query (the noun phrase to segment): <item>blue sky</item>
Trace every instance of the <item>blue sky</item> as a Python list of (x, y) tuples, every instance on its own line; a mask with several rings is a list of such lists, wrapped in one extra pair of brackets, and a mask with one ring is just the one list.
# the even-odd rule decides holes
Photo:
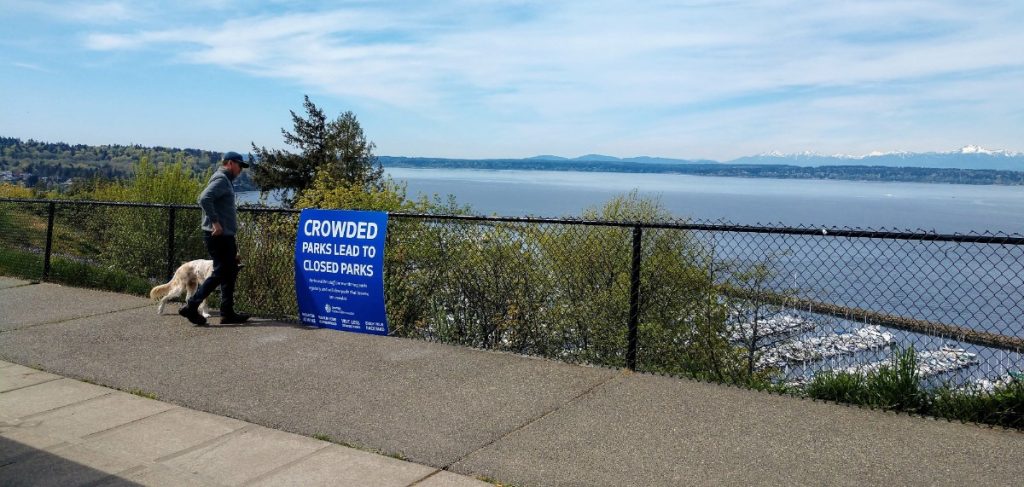
[(643, 155), (724, 160), (769, 151), (863, 154), (873, 151), (947, 151), (972, 143), (993, 149), (1024, 150), (1024, 1), (920, 1), (710, 1), (507, 1), (471, 0), (311, 2), (280, 1), (0, 1), (0, 135), (84, 144), (135, 144), (247, 151), (250, 143), (284, 148), (279, 129), (290, 126), (289, 110), (299, 110), (305, 93), (332, 117), (352, 109), (380, 155), (474, 158), (519, 157), (548, 154), (572, 157), (592, 152), (624, 157)]

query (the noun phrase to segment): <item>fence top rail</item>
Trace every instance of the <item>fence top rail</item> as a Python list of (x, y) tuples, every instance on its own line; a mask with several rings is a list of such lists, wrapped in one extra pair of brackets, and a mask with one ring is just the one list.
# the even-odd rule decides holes
[[(0, 198), (0, 203), (18, 203), (47, 204), (52, 203), (66, 205), (97, 206), (132, 207), (188, 209), (197, 210), (200, 208), (198, 204), (179, 204), (157, 203), (131, 202), (120, 202), (89, 200), (47, 199), (15, 198)], [(244, 211), (263, 212), (290, 213), (298, 213), (302, 210), (279, 208), (256, 206), (242, 205), (238, 208)]]
[(35, 204), (47, 204), (51, 203), (65, 205), (96, 206), (135, 207), (167, 208), (186, 209), (198, 208), (198, 205), (178, 204), (150, 203), (124, 202), (118, 202), (83, 200), (51, 199), (1, 198), (0, 202), (30, 203)]
[(881, 230), (836, 228), (783, 227), (752, 225), (738, 225), (718, 223), (663, 222), (618, 221), (593, 220), (566, 218), (508, 217), (459, 215), (442, 215), (415, 213), (391, 212), (389, 216), (433, 220), (445, 220), (495, 222), (563, 224), (622, 227), (650, 229), (674, 229), (698, 231), (795, 235), (826, 237), (866, 238), (934, 241), (1018, 245), (1024, 245), (1024, 236), (996, 234), (942, 234), (931, 232), (908, 232)]
[[(511, 217), (472, 215), (455, 215), (401, 212), (388, 212), (390, 217), (443, 221), (515, 223), (574, 225), (655, 229), (672, 229), (698, 231), (828, 237), (861, 238), (1012, 245), (1024, 245), (1024, 236), (994, 233), (946, 234), (931, 232), (917, 232), (827, 227), (821, 228), (756, 225), (739, 225), (724, 223), (702, 223), (685, 221), (663, 222), (594, 220), (575, 218)], [(81, 200), (0, 198), (0, 202), (43, 204), (50, 203), (66, 205), (105, 206), (193, 209), (199, 209), (198, 205), (190, 204), (135, 203)], [(244, 212), (298, 214), (302, 209), (279, 208), (255, 206), (241, 206), (240, 210)]]

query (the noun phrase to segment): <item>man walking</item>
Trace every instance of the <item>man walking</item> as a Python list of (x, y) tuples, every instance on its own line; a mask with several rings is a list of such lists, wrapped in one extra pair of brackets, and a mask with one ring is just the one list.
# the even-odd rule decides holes
[(237, 216), (234, 191), (231, 183), (248, 165), (239, 153), (229, 151), (224, 154), (219, 170), (215, 172), (198, 198), (198, 202), (202, 210), (202, 228), (206, 247), (213, 261), (213, 271), (178, 312), (196, 326), (207, 326), (206, 318), (199, 313), (198, 307), (217, 286), (221, 287), (221, 324), (232, 324), (243, 323), (250, 319), (248, 315), (234, 312), (234, 292), (239, 266), (236, 240)]

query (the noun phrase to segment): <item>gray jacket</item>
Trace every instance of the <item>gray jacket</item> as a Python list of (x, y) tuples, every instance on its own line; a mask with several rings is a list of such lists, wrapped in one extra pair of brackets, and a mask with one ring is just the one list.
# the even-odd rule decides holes
[(202, 230), (212, 232), (214, 222), (219, 222), (222, 227), (224, 236), (234, 236), (237, 231), (237, 217), (234, 192), (230, 177), (226, 170), (221, 168), (212, 175), (206, 187), (198, 197), (198, 203), (202, 209)]

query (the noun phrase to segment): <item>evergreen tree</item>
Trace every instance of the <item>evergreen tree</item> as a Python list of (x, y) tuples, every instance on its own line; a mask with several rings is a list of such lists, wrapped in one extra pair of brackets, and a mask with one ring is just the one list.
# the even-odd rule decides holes
[(323, 110), (317, 107), (306, 95), (304, 99), (305, 118), (290, 110), (294, 128), (293, 133), (281, 128), (285, 143), (299, 150), (299, 153), (251, 145), (257, 162), (251, 173), (255, 183), (264, 193), (273, 190), (292, 190), (291, 196), (283, 198), (290, 207), (306, 189), (312, 186), (318, 173), (322, 173), (331, 180), (367, 190), (379, 190), (383, 183), (383, 169), (373, 154), (374, 144), (367, 140), (355, 115), (350, 111), (346, 111), (333, 121), (328, 121)]

